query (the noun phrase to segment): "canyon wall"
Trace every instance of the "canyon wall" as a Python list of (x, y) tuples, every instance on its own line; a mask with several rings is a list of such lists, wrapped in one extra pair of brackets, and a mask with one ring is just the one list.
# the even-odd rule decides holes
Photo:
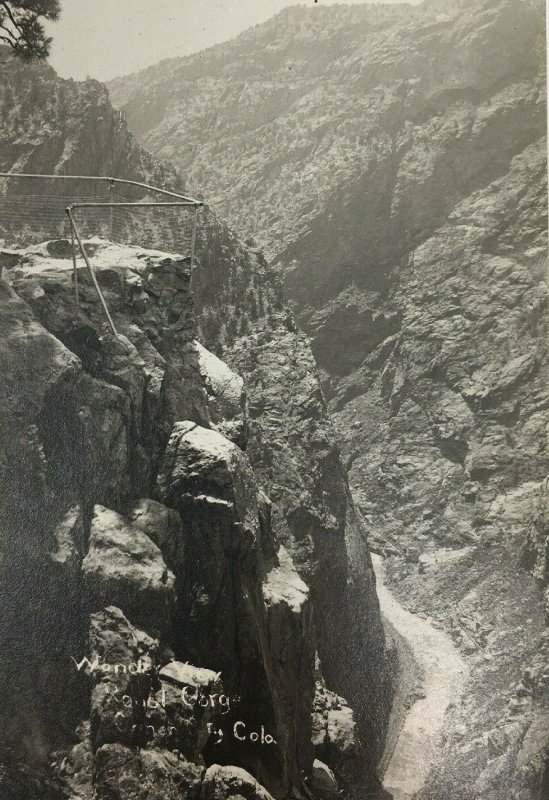
[[(2, 172), (91, 175), (104, 175), (147, 181), (158, 186), (171, 185), (178, 180), (173, 168), (157, 159), (140, 147), (129, 131), (122, 115), (113, 109), (104, 85), (92, 79), (80, 82), (60, 79), (52, 68), (44, 62), (23, 64), (12, 57), (8, 48), (2, 47), (3, 64), (0, 79), (0, 102), (2, 125), (0, 136), (0, 166)], [(69, 184), (63, 184), (62, 194), (71, 194)]]
[(547, 582), (547, 213), (544, 12), (541, 3), (516, 0), (478, 0), (408, 5), (287, 9), (272, 20), (199, 55), (166, 61), (137, 75), (113, 81), (108, 88), (138, 137), (157, 155), (170, 155), (189, 184), (211, 189), (213, 206), (273, 262), (299, 323), (308, 334), (343, 449), (354, 499), (366, 520), (372, 547), (384, 555), (393, 590), (410, 610), (433, 618), (451, 634), (470, 667), (470, 684), (448, 714), (442, 755), (421, 796), (427, 800), (541, 800), (547, 795), (549, 758), (546, 602)]
[[(63, 258), (51, 245), (22, 252), (3, 284), (4, 433), (3, 528), (7, 640), (17, 640), (7, 681), (2, 718), (25, 760), (36, 767), (48, 748), (66, 746), (77, 723), (88, 758), (84, 770), (94, 776), (98, 796), (111, 796), (97, 778), (97, 770), (116, 771), (118, 762), (136, 760), (129, 747), (138, 744), (166, 762), (166, 786), (191, 780), (199, 791), (205, 760), (248, 767), (277, 795), (312, 778), (311, 716), (315, 684), (315, 645), (308, 587), (297, 576), (289, 555), (276, 541), (270, 523), (270, 502), (259, 490), (246, 454), (211, 423), (204, 383), (212, 360), (194, 344), (188, 269), (165, 254), (94, 244), (95, 269), (118, 327), (119, 338), (101, 332), (101, 314), (91, 282), (81, 269), (80, 304), (74, 301), (70, 252)], [(136, 682), (124, 672), (92, 671), (86, 682), (74, 663), (89, 654), (90, 661), (129, 664), (140, 659), (152, 668)], [(236, 703), (224, 721), (217, 708), (192, 707), (177, 693), (187, 686), (187, 695), (228, 696)], [(229, 733), (237, 721), (243, 731), (263, 725), (271, 738), (270, 746), (238, 741)], [(82, 769), (67, 768), (67, 759), (82, 757), (73, 752), (59, 757), (59, 779), (83, 779)], [(207, 723), (226, 723), (220, 748), (209, 743)], [(240, 390), (238, 414), (244, 414), (241, 380), (224, 367)], [(171, 769), (175, 750), (183, 757), (183, 765)], [(117, 791), (124, 798), (122, 766)]]
[[(376, 787), (374, 767), (382, 749), (391, 695), (384, 640), (364, 524), (352, 500), (307, 337), (299, 333), (261, 254), (250, 250), (207, 209), (202, 212), (192, 290), (188, 258), (95, 240), (86, 244), (120, 337), (109, 334), (83, 264), (78, 268), (80, 300), (75, 302), (70, 243), (65, 238), (23, 249), (3, 249), (2, 441), (3, 601), (9, 611), (3, 628), (10, 667), (3, 672), (3, 789), (9, 797), (134, 797), (144, 784), (152, 796), (170, 797), (183, 790), (195, 797), (244, 795), (285, 796), (291, 789), (321, 797), (336, 791), (327, 763), (335, 770), (340, 786)], [(59, 173), (110, 174), (179, 188), (174, 172), (138, 147), (98, 83), (62, 81), (47, 67), (10, 63), (1, 84), (4, 169)], [(143, 663), (145, 678), (76, 666), (86, 654), (92, 663)], [(231, 706), (187, 707), (180, 692), (229, 699)], [(14, 241), (37, 237), (30, 212)], [(263, 726), (263, 742), (248, 738)]]

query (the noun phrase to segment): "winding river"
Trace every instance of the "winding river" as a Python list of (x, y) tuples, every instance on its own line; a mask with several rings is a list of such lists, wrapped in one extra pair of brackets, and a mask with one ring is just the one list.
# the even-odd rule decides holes
[(372, 559), (377, 581), (377, 591), (383, 616), (407, 643), (422, 675), (419, 687), (421, 698), (415, 701), (407, 713), (396, 739), (396, 743), (382, 776), (383, 786), (397, 800), (410, 800), (423, 786), (430, 770), (436, 763), (441, 741), (444, 714), (450, 703), (457, 700), (462, 692), (466, 675), (466, 666), (449, 636), (437, 628), (428, 620), (413, 614), (406, 610), (386, 586), (386, 577), (382, 557), (373, 554)]

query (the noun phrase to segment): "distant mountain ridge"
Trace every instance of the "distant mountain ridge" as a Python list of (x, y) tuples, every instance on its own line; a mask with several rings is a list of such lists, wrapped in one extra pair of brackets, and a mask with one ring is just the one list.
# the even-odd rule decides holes
[[(177, 165), (190, 190), (207, 192), (212, 204), (239, 234), (251, 236), (284, 266), (302, 257), (315, 267), (318, 282), (344, 283), (343, 272), (358, 277), (392, 268), (404, 250), (428, 232), (460, 198), (504, 172), (512, 155), (544, 133), (543, 66), (543, 17), (540, 4), (510, 0), (475, 0), (465, 3), (371, 6), (292, 7), (229, 42), (183, 59), (171, 59), (132, 76), (114, 80), (108, 85), (114, 104), (123, 110), (130, 128), (147, 148)], [(326, 218), (336, 220), (341, 229), (328, 244), (322, 238)], [(491, 148), (492, 124), (505, 131), (506, 117), (512, 129), (495, 148)], [(359, 223), (365, 229), (359, 245), (354, 231), (344, 232)], [(434, 148), (420, 171), (416, 163), (427, 158), (425, 147), (430, 140)], [(329, 260), (332, 268), (328, 277), (318, 264)], [(386, 226), (391, 226), (396, 235), (386, 236)], [(425, 181), (425, 171), (434, 179)]]

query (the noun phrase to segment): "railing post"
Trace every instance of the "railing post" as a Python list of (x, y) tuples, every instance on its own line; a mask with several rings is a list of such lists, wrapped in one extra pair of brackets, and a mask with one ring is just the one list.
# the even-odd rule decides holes
[(72, 250), (73, 270), (74, 281), (75, 291), (75, 298), (78, 305), (79, 303), (79, 292), (78, 279), (76, 257), (76, 253), (74, 232), (70, 215), (69, 215), (69, 225), (70, 229)]
[(71, 226), (71, 228), (78, 243), (79, 249), (88, 269), (97, 294), (102, 306), (113, 334), (116, 336), (118, 335), (105, 300), (90, 262), (83, 245), (82, 241), (71, 212), (71, 208), (69, 206), (66, 210)]
[[(0, 172), (0, 179), (22, 179), (48, 181), (79, 181), (108, 183), (108, 202), (74, 202), (66, 208), (70, 229), (73, 267), (73, 278), (76, 302), (80, 302), (77, 256), (77, 247), (86, 265), (112, 331), (117, 336), (116, 329), (82, 241), (79, 231), (72, 213), (76, 209), (109, 209), (109, 236), (112, 241), (115, 234), (114, 227), (114, 208), (131, 208), (136, 211), (148, 208), (164, 209), (169, 208), (194, 209), (192, 225), (190, 252), (190, 271), (189, 286), (192, 287), (195, 267), (198, 218), (198, 211), (204, 204), (199, 200), (141, 182), (107, 176), (56, 175), (29, 173)], [(166, 198), (158, 202), (142, 201), (116, 201), (116, 189), (119, 185), (136, 187)], [(0, 206), (4, 197), (0, 195)], [(2, 268), (0, 264), (0, 278), (2, 275)], [(60, 236), (57, 230), (55, 235)]]
[[(113, 221), (114, 223), (113, 214), (113, 207), (111, 204), (110, 208), (109, 219), (109, 237), (112, 242), (113, 240)], [(108, 184), (109, 190), (109, 201), (112, 205), (114, 195), (114, 191), (115, 185), (113, 180), (111, 179)]]
[(199, 207), (195, 206), (193, 222), (192, 234), (191, 239), (191, 249), (190, 272), (189, 291), (192, 292), (193, 281), (194, 263), (195, 259), (196, 239), (197, 234), (198, 212)]

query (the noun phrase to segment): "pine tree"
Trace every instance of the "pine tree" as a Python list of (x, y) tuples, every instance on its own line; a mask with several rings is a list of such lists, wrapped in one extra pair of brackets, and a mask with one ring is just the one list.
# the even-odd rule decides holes
[(34, 59), (43, 59), (48, 56), (52, 37), (47, 37), (44, 26), (41, 19), (53, 21), (59, 19), (60, 7), (58, 0), (0, 0), (0, 41), (9, 46), (17, 56), (26, 61), (30, 61)]

